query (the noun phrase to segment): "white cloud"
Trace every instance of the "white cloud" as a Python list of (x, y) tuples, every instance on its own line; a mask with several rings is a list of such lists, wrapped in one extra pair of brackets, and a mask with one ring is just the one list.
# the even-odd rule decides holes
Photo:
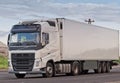
[(0, 31), (0, 36), (4, 36), (10, 32)]
[(8, 18), (17, 19), (22, 19), (32, 17), (34, 18), (35, 16), (36, 18), (43, 15), (49, 17), (49, 15), (53, 17), (53, 16), (68, 17), (72, 17), (74, 16), (80, 19), (93, 18), (99, 21), (109, 21), (120, 22), (120, 19), (118, 19), (120, 16), (120, 6), (113, 4), (114, 5), (110, 4), (104, 4), (82, 3), (59, 3), (51, 2), (54, 0), (21, 0), (23, 1), (18, 0), (8, 1), (6, 0), (6, 2), (4, 1), (0, 1), (0, 11), (3, 11), (0, 13), (0, 17), (1, 16)]
[[(0, 24), (3, 27), (7, 27), (6, 31), (10, 30), (11, 26), (18, 21), (24, 20), (27, 19), (37, 19), (45, 17), (63, 17), (78, 20), (84, 22), (85, 19), (91, 18), (95, 20), (96, 22), (95, 23), (99, 25), (104, 26), (110, 27), (111, 25), (111, 29), (113, 26), (117, 27), (116, 29), (120, 28), (119, 24), (120, 22), (120, 6), (115, 4), (106, 4), (88, 3), (58, 3), (56, 2), (55, 4), (54, 0), (0, 0), (0, 18), (8, 20), (0, 23), (2, 23), (2, 25)], [(0, 30), (4, 30), (4, 28), (0, 28)], [(8, 30), (8, 26), (10, 27)], [(0, 41), (2, 39), (1, 37)], [(98, 23), (101, 22), (103, 23)]]

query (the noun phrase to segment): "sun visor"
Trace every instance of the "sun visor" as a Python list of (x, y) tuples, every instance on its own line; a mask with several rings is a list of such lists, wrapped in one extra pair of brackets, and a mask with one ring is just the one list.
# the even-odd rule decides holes
[(41, 31), (41, 25), (39, 24), (33, 24), (31, 25), (14, 25), (11, 31), (11, 33), (24, 32), (37, 32)]

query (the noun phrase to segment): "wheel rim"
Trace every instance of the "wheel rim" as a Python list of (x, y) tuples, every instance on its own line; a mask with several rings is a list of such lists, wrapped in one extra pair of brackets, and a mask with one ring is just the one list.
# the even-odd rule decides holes
[(105, 73), (106, 71), (106, 63), (105, 62), (101, 64), (103, 65), (102, 68), (102, 73)]
[(72, 75), (78, 75), (79, 73), (79, 68), (78, 64), (80, 63), (77, 62), (73, 62), (72, 67)]
[(101, 69), (101, 64), (99, 63), (98, 69), (98, 73), (101, 73), (102, 67)]
[(48, 77), (52, 77), (53, 75), (53, 67), (51, 63), (48, 63), (46, 70), (46, 76)]
[(74, 73), (77, 74), (78, 74), (78, 69), (77, 64), (74, 70)]
[(106, 70), (107, 73), (110, 72), (110, 67), (109, 63), (107, 63)]
[(52, 74), (53, 70), (51, 66), (48, 66), (47, 68), (47, 72), (50, 74)]

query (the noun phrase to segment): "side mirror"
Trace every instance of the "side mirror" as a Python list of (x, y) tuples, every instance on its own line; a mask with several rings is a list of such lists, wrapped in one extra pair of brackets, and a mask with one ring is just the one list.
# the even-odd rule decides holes
[(10, 33), (8, 36), (7, 45), (8, 47), (9, 45), (10, 37)]
[(43, 31), (42, 36), (42, 46), (44, 46), (48, 44), (49, 42), (49, 34), (48, 33), (44, 33)]

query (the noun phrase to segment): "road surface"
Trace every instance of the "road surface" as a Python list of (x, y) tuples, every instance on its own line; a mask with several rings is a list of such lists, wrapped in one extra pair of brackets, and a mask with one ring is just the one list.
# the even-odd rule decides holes
[(76, 76), (70, 76), (60, 75), (55, 77), (49, 78), (44, 78), (40, 76), (42, 75), (28, 75), (23, 79), (17, 79), (13, 74), (9, 74), (6, 72), (0, 72), (0, 83), (120, 83), (120, 66), (116, 67), (114, 67), (111, 71), (110, 73), (95, 74), (91, 71), (90, 70), (89, 74), (87, 74)]

